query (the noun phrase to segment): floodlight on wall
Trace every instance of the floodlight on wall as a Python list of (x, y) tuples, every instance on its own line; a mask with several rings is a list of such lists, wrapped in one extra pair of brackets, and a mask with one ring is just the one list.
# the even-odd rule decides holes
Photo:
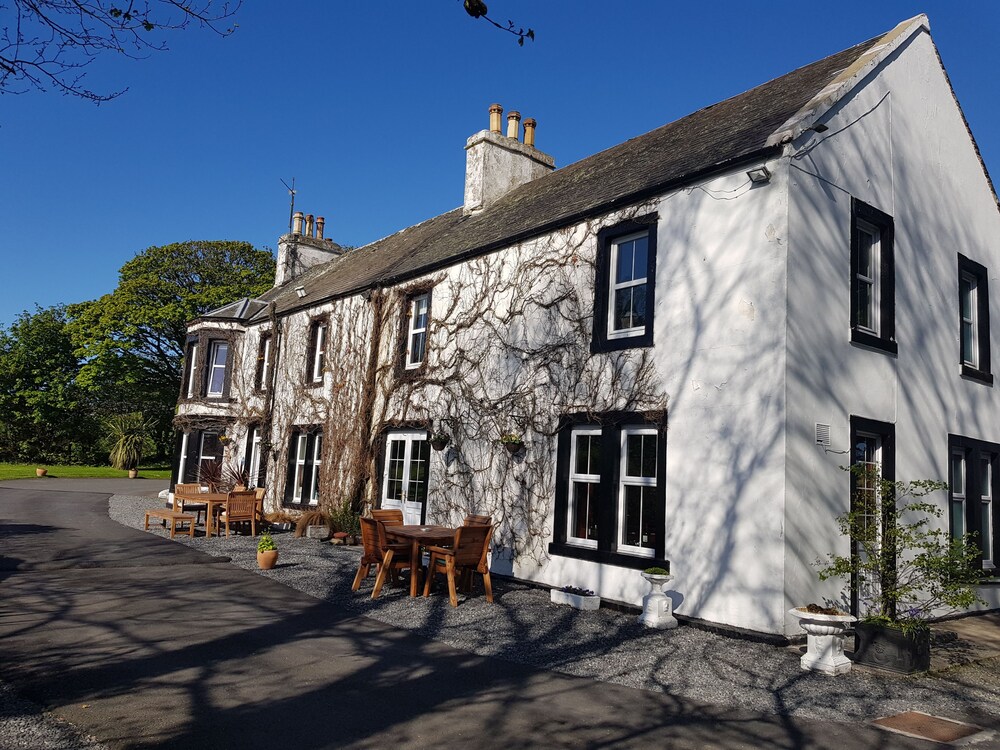
[(754, 185), (760, 185), (768, 183), (771, 177), (771, 173), (767, 167), (762, 165), (762, 166), (751, 169), (746, 174)]
[(298, 298), (302, 298), (306, 296), (306, 291), (304, 287), (300, 285), (295, 288), (295, 291), (298, 297)]

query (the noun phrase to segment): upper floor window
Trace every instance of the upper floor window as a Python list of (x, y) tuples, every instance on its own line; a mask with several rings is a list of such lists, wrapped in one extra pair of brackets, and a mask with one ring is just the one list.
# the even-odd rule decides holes
[(210, 397), (220, 397), (224, 395), (226, 380), (226, 374), (229, 346), (227, 341), (211, 341), (209, 349), (209, 356), (206, 395)]
[(309, 344), (307, 356), (307, 383), (322, 383), (325, 364), (326, 331), (327, 325), (325, 320), (315, 320), (310, 324), (309, 335)]
[(186, 368), (186, 398), (194, 398), (197, 394), (197, 365), (198, 343), (192, 342), (188, 344)]
[(656, 215), (652, 215), (637, 221), (629, 221), (600, 231), (598, 235), (597, 274), (595, 287), (594, 329), (592, 351), (607, 351), (652, 345), (652, 334), (655, 282)]
[(405, 362), (405, 369), (415, 369), (420, 367), (424, 362), (426, 354), (427, 336), (430, 313), (430, 291), (410, 297), (408, 304), (408, 314)]
[(264, 333), (261, 337), (258, 349), (257, 365), (255, 376), (255, 388), (259, 391), (267, 390), (269, 388), (272, 363), (272, 337), (270, 333)]
[(988, 274), (985, 267), (959, 254), (958, 259), (959, 289), (959, 314), (960, 360), (963, 375), (992, 384), (989, 332), (989, 309)]
[(894, 230), (892, 217), (857, 199), (852, 198), (851, 247), (851, 337), (854, 342), (895, 354), (897, 350), (894, 326), (895, 291), (894, 284)]

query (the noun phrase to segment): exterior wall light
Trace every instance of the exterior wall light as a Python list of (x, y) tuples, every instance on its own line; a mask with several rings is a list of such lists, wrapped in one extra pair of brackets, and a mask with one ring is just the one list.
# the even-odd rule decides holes
[(297, 293), (298, 298), (302, 298), (306, 296), (306, 291), (304, 286), (297, 286), (295, 289), (296, 295)]
[(768, 183), (771, 177), (771, 173), (767, 167), (762, 165), (762, 166), (749, 170), (746, 174), (754, 185), (760, 185)]

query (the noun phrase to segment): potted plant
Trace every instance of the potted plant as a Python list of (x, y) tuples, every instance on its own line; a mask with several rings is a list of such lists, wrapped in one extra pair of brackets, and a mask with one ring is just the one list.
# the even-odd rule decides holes
[(509, 453), (515, 454), (521, 451), (524, 446), (522, 437), (516, 433), (506, 433), (501, 436), (499, 441)]
[(595, 594), (592, 590), (571, 586), (564, 586), (558, 589), (554, 588), (550, 590), (550, 598), (553, 604), (565, 604), (580, 610), (595, 610), (599, 608), (600, 604), (600, 597)]
[(672, 600), (661, 590), (672, 578), (668, 570), (661, 567), (650, 567), (641, 572), (641, 576), (650, 584), (650, 592), (643, 597), (643, 612), (638, 616), (638, 621), (647, 627), (662, 629), (671, 629), (678, 626), (678, 622), (672, 613)]
[(114, 415), (105, 420), (104, 424), (111, 447), (109, 459), (113, 468), (121, 470), (128, 470), (130, 478), (135, 478), (138, 472), (137, 468), (150, 431), (154, 428), (152, 421), (145, 419), (141, 411)]
[(450, 443), (450, 436), (445, 433), (435, 432), (430, 435), (429, 441), (432, 448), (436, 451), (441, 451)]
[(36, 468), (36, 477), (45, 477), (47, 473), (47, 468), (38, 467), (40, 468)]
[(922, 498), (948, 487), (945, 483), (931, 480), (893, 481), (883, 478), (876, 468), (860, 464), (850, 467), (857, 489), (853, 494), (851, 510), (836, 519), (841, 532), (853, 542), (851, 555), (830, 554), (827, 561), (818, 560), (820, 579), (840, 578), (857, 583), (860, 620), (855, 627), (856, 643), (853, 662), (906, 673), (929, 669), (930, 654), (928, 617), (966, 608), (983, 601), (974, 590), (981, 577), (977, 547), (968, 535), (953, 539), (939, 522), (944, 511)]
[(788, 613), (798, 619), (800, 625), (807, 635), (807, 652), (799, 659), (802, 670), (817, 671), (830, 675), (835, 675), (849, 672), (852, 664), (843, 652), (846, 627), (856, 621), (855, 617), (834, 607), (822, 607), (811, 602), (808, 606), (790, 609)]
[(273, 569), (278, 559), (278, 550), (269, 532), (261, 532), (258, 542), (257, 549), (257, 560), (260, 569), (265, 570)]

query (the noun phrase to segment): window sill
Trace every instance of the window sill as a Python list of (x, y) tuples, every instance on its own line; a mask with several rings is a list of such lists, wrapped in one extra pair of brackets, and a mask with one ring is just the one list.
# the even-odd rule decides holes
[(898, 352), (897, 342), (893, 340), (882, 338), (867, 332), (852, 328), (851, 333), (851, 342), (858, 345), (895, 356)]
[(625, 349), (647, 348), (653, 346), (653, 341), (652, 332), (650, 331), (643, 334), (632, 336), (609, 339), (593, 339), (591, 343), (591, 354), (627, 350)]
[(993, 377), (991, 373), (985, 372), (964, 364), (961, 367), (961, 376), (965, 379), (972, 380), (989, 386), (993, 386)]
[(650, 567), (660, 567), (670, 570), (670, 565), (669, 561), (652, 557), (642, 557), (610, 551), (576, 546), (564, 543), (551, 542), (548, 549), (550, 555), (579, 559), (600, 564), (630, 569), (643, 570)]

